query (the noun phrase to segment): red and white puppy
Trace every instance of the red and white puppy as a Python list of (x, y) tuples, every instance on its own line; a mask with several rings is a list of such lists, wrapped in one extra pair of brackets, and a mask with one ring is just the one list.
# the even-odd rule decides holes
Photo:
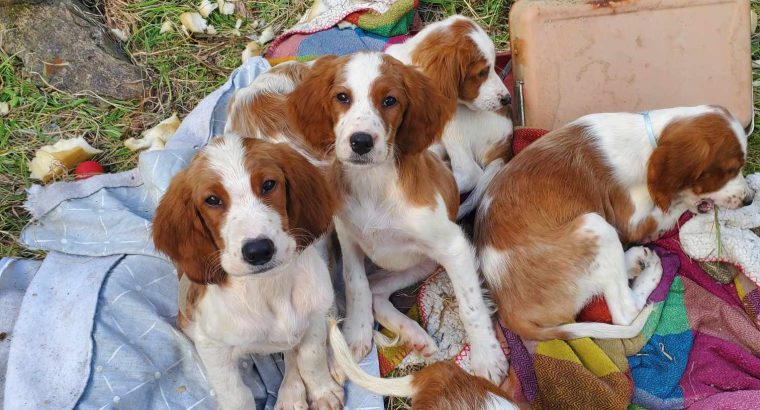
[[(476, 217), (475, 238), (483, 272), (506, 325), (521, 336), (530, 339), (575, 338), (587, 336), (599, 338), (629, 338), (639, 333), (651, 309), (645, 307), (648, 297), (660, 281), (662, 270), (658, 256), (644, 247), (634, 247), (624, 252), (623, 243), (638, 243), (655, 238), (674, 226), (684, 211), (706, 212), (714, 205), (730, 208), (739, 207), (749, 191), (741, 172), (746, 156), (747, 138), (739, 123), (723, 107), (697, 106), (652, 111), (646, 114), (614, 113), (588, 115), (546, 135), (520, 153), (498, 173), (487, 190)], [(595, 295), (604, 295), (614, 324), (571, 323), (581, 308)]]
[(313, 164), (322, 167), (326, 166), (327, 147), (317, 147), (304, 140), (302, 134), (297, 131), (289, 117), (288, 96), (309, 72), (312, 63), (290, 61), (278, 65), (261, 74), (248, 86), (240, 89), (235, 93), (228, 104), (225, 133), (260, 139), (271, 142), (287, 144), (304, 156)]
[(408, 64), (412, 64), (433, 80), (446, 96), (457, 99), (459, 103), (455, 116), (448, 122), (444, 131), (441, 144), (433, 147), (438, 153), (442, 147), (449, 159), (459, 191), (463, 193), (471, 191), (483, 174), (483, 168), (494, 159), (508, 160), (503, 153), (511, 153), (510, 147), (512, 132), (512, 123), (507, 106), (511, 100), (509, 92), (495, 71), (495, 45), (485, 31), (469, 18), (457, 15), (427, 26), (415, 36), (404, 43), (390, 46), (385, 52)]
[(468, 410), (517, 410), (518, 406), (512, 402), (512, 398), (492, 383), (484, 378), (467, 374), (462, 368), (450, 361), (440, 361), (427, 366), (423, 369), (407, 376), (392, 378), (380, 378), (368, 374), (353, 360), (351, 352), (335, 321), (331, 321), (329, 339), (335, 362), (351, 381), (365, 389), (384, 396), (411, 397), (412, 410), (434, 410), (445, 409)]
[(267, 354), (284, 351), (286, 368), (277, 403), (279, 409), (307, 408), (307, 399), (312, 407), (323, 409), (341, 409), (344, 391), (331, 377), (327, 365), (325, 315), (332, 306), (334, 297), (330, 277), (325, 262), (312, 244), (328, 230), (337, 200), (319, 171), (286, 145), (228, 135), (214, 139), (194, 158), (189, 166), (173, 178), (157, 209), (153, 225), (155, 246), (172, 260), (180, 278), (180, 312), (177, 326), (192, 339), (208, 373), (221, 409), (247, 409), (256, 407), (252, 393), (243, 383), (238, 364), (240, 356), (247, 353)]
[[(343, 329), (357, 360), (370, 350), (373, 332), (373, 307), (376, 318), (382, 325), (398, 334), (402, 340), (424, 354), (432, 354), (437, 348), (435, 342), (418, 324), (395, 309), (388, 299), (391, 293), (421, 281), (442, 265), (450, 276), (458, 299), (459, 311), (471, 344), (471, 359), (475, 373), (498, 382), (506, 371), (507, 363), (494, 332), (481, 290), (473, 247), (454, 220), (459, 202), (457, 189), (452, 174), (438, 157), (426, 149), (439, 137), (444, 126), (453, 113), (455, 101), (444, 96), (427, 76), (386, 54), (378, 53), (361, 53), (348, 56), (322, 58), (315, 63), (308, 77), (291, 94), (295, 116), (308, 140), (334, 145), (336, 159), (332, 166), (331, 174), (344, 199), (335, 219), (335, 228), (340, 241), (346, 290), (347, 314)], [(364, 262), (367, 257), (382, 270), (367, 279)]]

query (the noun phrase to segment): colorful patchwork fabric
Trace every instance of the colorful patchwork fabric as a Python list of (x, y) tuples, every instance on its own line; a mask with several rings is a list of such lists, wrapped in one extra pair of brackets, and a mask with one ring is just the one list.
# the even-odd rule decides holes
[[(316, 16), (310, 16), (312, 9), (300, 22), (273, 41), (265, 56), (272, 65), (291, 60), (308, 61), (324, 55), (343, 55), (361, 51), (382, 51), (390, 44), (404, 41), (416, 14), (417, 0), (388, 0), (364, 3), (345, 0), (329, 0), (329, 4), (316, 11)], [(355, 27), (341, 29), (334, 26), (345, 19)]]
[[(587, 338), (568, 341), (555, 340), (540, 342), (523, 340), (501, 325), (498, 336), (507, 342), (510, 354), (510, 372), (502, 387), (512, 393), (518, 401), (532, 408), (582, 409), (589, 408), (620, 409), (678, 409), (686, 407), (700, 409), (760, 409), (760, 291), (752, 281), (740, 274), (731, 284), (720, 285), (682, 251), (676, 229), (649, 245), (661, 258), (663, 269), (662, 280), (649, 299), (655, 308), (641, 334), (635, 338), (624, 340), (594, 340)], [(545, 133), (541, 130), (516, 129), (513, 147), (515, 154)], [(579, 316), (591, 321), (605, 321), (610, 316), (602, 300)], [(684, 215), (679, 222), (679, 226), (690, 218)]]
[(406, 34), (414, 20), (415, 12), (418, 5), (418, 0), (399, 0), (391, 5), (389, 9), (384, 13), (379, 13), (372, 11), (356, 12), (346, 17), (345, 20), (368, 32), (387, 37), (391, 37)]

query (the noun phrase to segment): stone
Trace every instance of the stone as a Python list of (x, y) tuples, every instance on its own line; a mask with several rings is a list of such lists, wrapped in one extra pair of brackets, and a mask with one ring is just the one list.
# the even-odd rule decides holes
[(77, 0), (48, 0), (39, 2), (34, 0), (0, 0), (0, 29), (7, 30), (0, 37), (0, 46), (9, 54), (17, 54), (22, 60), (25, 74), (37, 81), (44, 81), (56, 88), (71, 93), (90, 91), (99, 96), (122, 100), (140, 99), (144, 97), (146, 82), (143, 70), (131, 63), (119, 45), (108, 32), (106, 28), (86, 12), (87, 8)]

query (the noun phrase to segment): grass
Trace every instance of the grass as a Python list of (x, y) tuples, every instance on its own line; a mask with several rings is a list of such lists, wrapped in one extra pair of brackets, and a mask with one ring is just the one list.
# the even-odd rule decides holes
[[(135, 63), (146, 70), (151, 85), (145, 101), (111, 101), (87, 95), (73, 95), (61, 92), (22, 75), (19, 59), (0, 50), (0, 102), (10, 102), (11, 112), (0, 120), (0, 256), (40, 257), (40, 253), (27, 250), (17, 243), (17, 237), (29, 218), (22, 206), (26, 189), (34, 182), (29, 179), (28, 163), (37, 148), (64, 138), (82, 136), (95, 147), (105, 152), (96, 158), (110, 173), (135, 167), (137, 155), (123, 147), (123, 140), (137, 135), (177, 111), (182, 118), (205, 96), (224, 82), (229, 74), (240, 62), (240, 55), (248, 39), (231, 34), (237, 17), (212, 14), (209, 22), (216, 27), (219, 35), (186, 37), (179, 29), (179, 14), (193, 10), (201, 1), (167, 0), (85, 0), (96, 14), (100, 14), (108, 25), (129, 33), (124, 49)], [(423, 0), (418, 9), (424, 21), (434, 21), (455, 13), (471, 16), (488, 31), (499, 49), (508, 49), (509, 35), (507, 22), (511, 0)], [(293, 0), (244, 0), (246, 5), (241, 33), (248, 34), (259, 32), (263, 26), (273, 25), (278, 32), (294, 24), (308, 7), (308, 2)], [(747, 172), (760, 172), (760, 118), (755, 111), (759, 127), (751, 136)], [(760, 60), (760, 35), (755, 34), (752, 39), (753, 60)], [(160, 28), (165, 19), (174, 22), (174, 31), (160, 34)], [(760, 86), (760, 69), (753, 69), (753, 78)], [(760, 106), (760, 87), (755, 87), (756, 108)], [(760, 0), (751, 0), (752, 8), (760, 13)], [(257, 29), (252, 28), (256, 21), (262, 22)], [(70, 180), (71, 176), (65, 175), (59, 179)]]

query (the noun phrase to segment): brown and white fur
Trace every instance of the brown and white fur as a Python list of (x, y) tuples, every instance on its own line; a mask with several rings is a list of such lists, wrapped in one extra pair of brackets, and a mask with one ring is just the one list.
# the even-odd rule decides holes
[(510, 149), (512, 133), (512, 123), (508, 109), (511, 98), (507, 89), (495, 71), (496, 52), (494, 44), (485, 31), (469, 18), (457, 15), (429, 25), (405, 43), (390, 46), (385, 52), (405, 63), (413, 65), (433, 80), (446, 96), (457, 99), (459, 103), (454, 117), (447, 123), (440, 143), (432, 148), (440, 155), (448, 157), (460, 193), (470, 192), (483, 175), (483, 170), (491, 161), (498, 160), (502, 163), (510, 158), (503, 153), (511, 153)]
[[(650, 111), (656, 147), (650, 143), (643, 115), (634, 113), (612, 113), (588, 115), (546, 135), (528, 147), (498, 172), (486, 192), (476, 217), (475, 239), (483, 272), (499, 309), (499, 316), (511, 330), (528, 339), (569, 339), (587, 336), (599, 338), (628, 338), (639, 334), (651, 309), (645, 307), (648, 297), (660, 281), (662, 270), (659, 258), (653, 251), (637, 245), (624, 252), (623, 243), (641, 243), (655, 238), (674, 226), (684, 211), (708, 211), (713, 204), (728, 208), (738, 208), (749, 191), (741, 172), (746, 156), (747, 138), (739, 123), (723, 107), (697, 106)], [(588, 323), (570, 323), (582, 307), (595, 295), (604, 295), (614, 324)]]
[(249, 353), (264, 354), (283, 352), (285, 357), (285, 375), (279, 391), (276, 409), (306, 408), (341, 409), (343, 401), (343, 389), (330, 375), (327, 361), (325, 315), (332, 306), (334, 297), (329, 273), (324, 261), (314, 245), (329, 228), (337, 200), (321, 173), (287, 145), (227, 135), (213, 139), (194, 159), (189, 166), (173, 178), (157, 209), (153, 225), (153, 236), (156, 248), (166, 254), (175, 265), (180, 279), (180, 312), (177, 326), (191, 338), (206, 369), (220, 407), (224, 409), (248, 409), (256, 407), (251, 391), (243, 384), (238, 363), (239, 356)]
[[(507, 370), (506, 359), (495, 336), (480, 286), (473, 247), (454, 220), (459, 202), (455, 179), (439, 158), (427, 149), (440, 135), (445, 123), (453, 113), (455, 101), (442, 95), (428, 77), (383, 53), (361, 53), (342, 57), (324, 57), (315, 63), (308, 77), (290, 94), (298, 122), (309, 140), (333, 145), (336, 158), (331, 171), (333, 180), (343, 197), (342, 206), (335, 217), (335, 228), (340, 241), (346, 290), (347, 314), (343, 329), (356, 359), (363, 357), (371, 347), (374, 318), (417, 350), (429, 355), (437, 349), (435, 342), (419, 325), (395, 309), (388, 299), (391, 293), (421, 281), (442, 264), (451, 278), (459, 304), (459, 310), (472, 347), (471, 358), (475, 373), (498, 382)], [(382, 269), (368, 279), (365, 269), (365, 257)]]
[(313, 63), (307, 62), (288, 61), (280, 64), (261, 74), (246, 87), (239, 89), (233, 96), (228, 104), (225, 128), (225, 133), (238, 135), (249, 138), (256, 138), (271, 142), (288, 144), (306, 158), (313, 164), (323, 168), (328, 164), (327, 157), (328, 147), (319, 147), (304, 140), (303, 136), (294, 125), (289, 112), (288, 94), (292, 92), (308, 73)]
[(436, 362), (410, 375), (394, 378), (381, 378), (370, 375), (363, 371), (353, 359), (351, 351), (337, 326), (337, 322), (331, 321), (329, 336), (330, 344), (336, 365), (345, 373), (352, 382), (369, 391), (385, 396), (410, 397), (413, 410), (438, 410), (442, 409), (461, 410), (517, 410), (518, 408), (507, 394), (485, 378), (470, 375), (453, 362), (447, 361)]

